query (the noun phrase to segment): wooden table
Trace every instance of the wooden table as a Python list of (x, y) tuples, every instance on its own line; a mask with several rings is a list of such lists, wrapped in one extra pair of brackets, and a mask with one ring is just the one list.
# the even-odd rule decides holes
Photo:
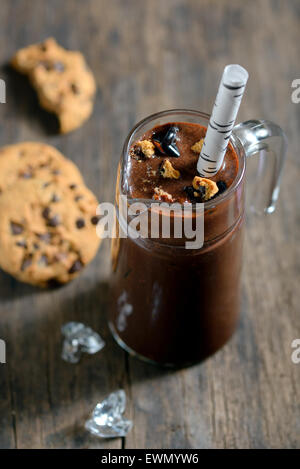
[[(126, 135), (135, 122), (155, 111), (176, 107), (195, 108), (210, 112), (223, 66), (228, 63), (241, 63), (249, 70), (250, 80), (239, 116), (240, 121), (252, 118), (270, 118), (285, 128), (290, 145), (277, 212), (269, 218), (249, 218), (246, 242), (241, 320), (237, 333), (226, 347), (203, 364), (178, 372), (164, 371), (132, 359), (117, 346), (108, 331), (105, 317), (109, 296), (109, 241), (104, 242), (95, 260), (82, 276), (66, 287), (53, 291), (41, 291), (19, 283), (4, 273), (0, 274), (0, 336), (7, 343), (7, 363), (0, 365), (0, 447), (7, 448), (300, 448), (300, 366), (291, 362), (291, 340), (300, 337), (299, 294), (299, 152), (300, 106), (291, 102), (291, 81), (299, 77), (299, 39), (300, 15), (299, 0), (236, 0), (226, 1), (190, 0), (86, 0), (82, 2), (74, 0), (3, 0), (1, 4), (0, 33), (1, 77), (7, 82), (7, 103), (0, 105), (0, 145), (26, 140), (40, 140), (54, 145), (78, 164), (88, 184), (103, 202), (113, 200), (115, 174), (122, 143)], [(52, 35), (67, 48), (82, 50), (96, 75), (98, 92), (93, 116), (84, 126), (72, 134), (60, 136), (53, 132), (53, 118), (39, 108), (34, 93), (23, 78), (9, 70), (6, 63), (18, 48)], [(100, 440), (88, 434), (83, 428), (84, 421), (96, 403), (117, 388), (125, 388), (128, 398), (127, 416), (133, 419), (134, 427), (126, 439)], [(107, 343), (103, 351), (74, 366), (61, 361), (61, 325), (70, 320), (83, 321), (102, 333)]]

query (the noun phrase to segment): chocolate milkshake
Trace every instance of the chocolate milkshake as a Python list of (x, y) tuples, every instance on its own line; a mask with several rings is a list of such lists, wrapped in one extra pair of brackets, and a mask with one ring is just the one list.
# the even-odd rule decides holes
[[(243, 183), (242, 179), (244, 168), (239, 159), (238, 150), (230, 142), (221, 168), (213, 178), (200, 178), (197, 172), (197, 162), (206, 131), (206, 118), (200, 119), (196, 122), (176, 120), (149, 127), (150, 121), (132, 134), (124, 151), (120, 177), (116, 189), (131, 199), (186, 204), (204, 203), (204, 243), (201, 249), (184, 249), (184, 239), (145, 239), (117, 238), (112, 242), (113, 266), (110, 326), (117, 341), (127, 350), (152, 362), (173, 366), (184, 366), (203, 360), (224, 345), (234, 332), (238, 318), (244, 218)], [(122, 230), (117, 223), (118, 234)]]

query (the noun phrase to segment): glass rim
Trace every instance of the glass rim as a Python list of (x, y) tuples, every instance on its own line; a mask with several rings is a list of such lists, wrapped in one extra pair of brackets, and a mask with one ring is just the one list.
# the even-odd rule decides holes
[[(246, 156), (242, 145), (238, 137), (234, 135), (234, 130), (237, 125), (233, 129), (229, 142), (237, 153), (239, 164), (238, 172), (230, 187), (217, 197), (217, 198), (204, 202), (204, 210), (208, 210), (225, 201), (236, 191), (243, 179), (245, 171)], [(205, 120), (209, 121), (210, 115), (201, 111), (188, 109), (175, 108), (154, 113), (140, 120), (129, 132), (125, 140), (122, 151), (122, 165), (120, 168), (121, 172), (123, 169), (123, 164), (129, 153), (130, 143), (132, 136), (146, 124), (156, 119), (170, 115), (183, 114), (196, 117), (200, 117)], [(141, 202), (148, 206), (148, 205), (160, 203), (162, 202), (152, 199), (145, 199), (128, 197), (128, 193), (123, 195), (127, 195), (128, 199), (131, 203)], [(123, 173), (119, 180), (119, 185), (120, 193), (123, 194), (122, 187)], [(186, 203), (181, 204), (178, 202), (179, 205), (184, 206)]]

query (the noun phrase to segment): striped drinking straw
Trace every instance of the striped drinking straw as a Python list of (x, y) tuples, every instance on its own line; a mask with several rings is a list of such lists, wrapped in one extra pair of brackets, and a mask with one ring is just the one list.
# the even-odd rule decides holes
[(200, 176), (209, 178), (215, 175), (222, 165), (223, 161), (231, 134), (245, 89), (248, 78), (248, 73), (244, 68), (236, 64), (225, 66), (215, 102), (209, 122), (207, 131), (197, 165), (197, 169)]

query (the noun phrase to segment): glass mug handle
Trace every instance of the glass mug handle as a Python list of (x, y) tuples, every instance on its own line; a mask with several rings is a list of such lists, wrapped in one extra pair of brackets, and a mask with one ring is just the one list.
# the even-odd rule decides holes
[(237, 125), (233, 130), (234, 136), (238, 138), (243, 147), (246, 158), (252, 157), (254, 155), (258, 155), (258, 161), (256, 167), (256, 174), (254, 178), (254, 185), (250, 205), (250, 210), (258, 214), (267, 213), (273, 213), (275, 209), (280, 189), (280, 183), (287, 150), (287, 137), (281, 128), (276, 124), (267, 120), (250, 120)]

